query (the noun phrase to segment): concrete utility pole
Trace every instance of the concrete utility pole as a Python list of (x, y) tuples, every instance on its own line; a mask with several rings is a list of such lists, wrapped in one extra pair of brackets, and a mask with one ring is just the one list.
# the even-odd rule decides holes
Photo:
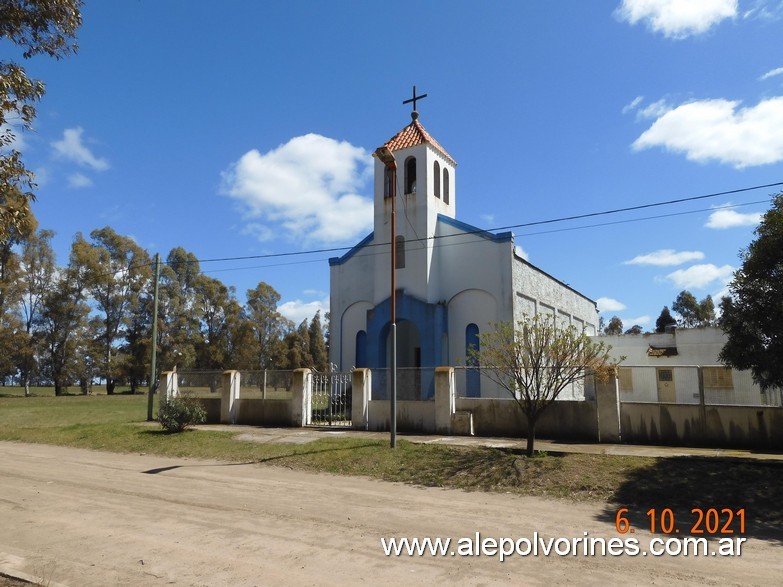
[(158, 307), (160, 268), (160, 255), (156, 252), (155, 261), (154, 294), (153, 301), (152, 335), (151, 342), (151, 365), (149, 382), (148, 401), (147, 421), (153, 421), (153, 401), (157, 377), (156, 354), (157, 356), (157, 329)]

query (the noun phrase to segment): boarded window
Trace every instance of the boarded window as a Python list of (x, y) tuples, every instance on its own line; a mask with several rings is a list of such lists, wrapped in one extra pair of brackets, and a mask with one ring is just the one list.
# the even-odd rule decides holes
[(728, 368), (718, 367), (704, 367), (703, 372), (704, 388), (712, 388), (733, 389), (733, 377), (732, 370)]
[(384, 173), (384, 198), (390, 198), (392, 194), (392, 186), (391, 188), (392, 180), (392, 172), (389, 168), (385, 168)]
[(633, 373), (631, 368), (619, 368), (619, 387), (620, 391), (629, 392), (633, 392), (633, 380), (632, 373)]
[(401, 269), (405, 268), (405, 237), (400, 235), (395, 238), (395, 256), (396, 254), (395, 263), (395, 269)]

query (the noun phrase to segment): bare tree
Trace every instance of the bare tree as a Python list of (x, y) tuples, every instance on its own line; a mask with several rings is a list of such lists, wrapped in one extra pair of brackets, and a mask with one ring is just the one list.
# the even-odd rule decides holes
[(571, 325), (565, 327), (557, 324), (550, 315), (536, 315), (531, 317), (526, 316), (514, 326), (511, 322), (496, 323), (495, 330), (479, 334), (479, 350), (472, 347), (469, 351), (469, 359), (480, 367), (486, 376), (508, 392), (516, 401), (527, 420), (527, 456), (533, 456), (536, 426), (541, 415), (558, 397), (564, 389), (592, 373), (599, 380), (605, 380), (614, 370), (618, 363), (612, 360), (609, 355), (610, 347), (601, 342), (595, 342), (584, 332)]

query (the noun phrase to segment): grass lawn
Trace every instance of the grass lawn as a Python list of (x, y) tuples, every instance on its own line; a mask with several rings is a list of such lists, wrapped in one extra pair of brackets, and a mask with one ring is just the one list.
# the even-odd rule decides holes
[(644, 526), (648, 509), (670, 508), (685, 519), (691, 518), (691, 508), (745, 508), (749, 526), (759, 536), (774, 536), (783, 541), (783, 514), (779, 505), (783, 499), (783, 463), (723, 458), (658, 458), (556, 453), (528, 459), (522, 450), (479, 447), (458, 447), (433, 444), (414, 444), (401, 439), (396, 450), (389, 449), (387, 440), (352, 438), (329, 438), (302, 445), (253, 443), (234, 439), (235, 433), (218, 431), (191, 431), (173, 435), (164, 433), (157, 425), (139, 425), (146, 420), (147, 399), (146, 395), (92, 395), (19, 397), (0, 393), (0, 440), (41, 443), (114, 451), (273, 464), (302, 470), (361, 476), (420, 485), (530, 495), (607, 503), (607, 521), (612, 522), (618, 507), (629, 507), (632, 522)]

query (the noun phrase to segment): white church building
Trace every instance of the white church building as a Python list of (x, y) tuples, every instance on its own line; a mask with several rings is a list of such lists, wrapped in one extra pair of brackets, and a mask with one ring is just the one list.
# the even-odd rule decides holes
[[(330, 360), (343, 372), (359, 366), (380, 371), (390, 366), (391, 198), (396, 196), (396, 266), (397, 365), (399, 369), (418, 368), (415, 385), (406, 387), (404, 377), (400, 377), (399, 397), (403, 399), (431, 399), (434, 395), (434, 366), (465, 366), (468, 347), (478, 344), (478, 333), (488, 331), (494, 322), (520, 320), (524, 314), (550, 313), (562, 324), (571, 324), (591, 335), (597, 334), (598, 312), (595, 302), (527, 261), (516, 252), (512, 232), (492, 234), (457, 220), (457, 191), (456, 162), (424, 128), (414, 110), (411, 123), (385, 143), (395, 157), (397, 168), (396, 194), (390, 194), (389, 172), (376, 156), (374, 164), (374, 230), (344, 255), (330, 260)], [(458, 370), (457, 382), (459, 394), (469, 397), (505, 397), (505, 392), (494, 387), (475, 370)]]

